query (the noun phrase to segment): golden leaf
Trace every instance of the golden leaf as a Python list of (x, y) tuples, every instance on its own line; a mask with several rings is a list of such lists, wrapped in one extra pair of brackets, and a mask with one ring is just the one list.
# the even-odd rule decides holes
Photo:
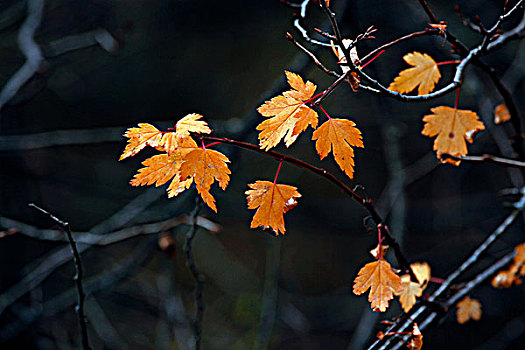
[(255, 228), (260, 227), (273, 229), (276, 235), (280, 233), (285, 234), (284, 218), (283, 214), (290, 210), (297, 204), (296, 199), (301, 197), (296, 187), (280, 184), (275, 184), (271, 182), (258, 180), (254, 184), (247, 184), (251, 190), (246, 191), (248, 206), (249, 210), (258, 208), (251, 222), (251, 228)]
[(207, 123), (199, 120), (203, 116), (198, 114), (192, 113), (194, 114), (189, 114), (182, 118), (176, 123), (175, 132), (168, 132), (163, 135), (159, 145), (163, 147), (169, 155), (175, 152), (180, 147), (187, 147), (188, 139), (191, 139), (190, 133), (202, 133), (209, 134), (212, 130), (209, 128)]
[(209, 192), (211, 186), (216, 179), (219, 183), (219, 186), (224, 190), (227, 186), (230, 179), (228, 175), (231, 173), (227, 165), (229, 159), (221, 153), (214, 150), (198, 148), (196, 148), (188, 153), (183, 157), (183, 161), (180, 168), (180, 178), (185, 181), (191, 178), (195, 181), (196, 187), (203, 200), (213, 211), (217, 212), (214, 198)]
[(159, 144), (162, 138), (162, 133), (157, 128), (150, 124), (146, 123), (140, 123), (138, 128), (136, 127), (127, 129), (123, 136), (129, 138), (129, 139), (124, 151), (118, 160), (122, 160), (128, 157), (134, 156), (140, 151), (147, 146), (155, 147), (159, 147)]
[(354, 279), (353, 293), (357, 295), (364, 294), (370, 287), (370, 291), (368, 299), (371, 303), (371, 307), (374, 311), (378, 310), (382, 312), (386, 311), (389, 302), (393, 297), (393, 293), (400, 293), (403, 289), (400, 277), (393, 272), (390, 264), (384, 260), (379, 260), (367, 264), (359, 271), (358, 276)]
[(310, 82), (305, 83), (299, 75), (286, 71), (288, 82), (293, 89), (285, 92), (281, 95), (277, 96), (266, 102), (257, 109), (260, 114), (266, 117), (272, 117), (258, 125), (256, 129), (261, 131), (259, 135), (260, 145), (261, 148), (267, 150), (274, 147), (284, 138), (285, 144), (288, 148), (296, 140), (299, 134), (305, 130), (309, 125), (316, 129), (318, 121), (318, 113), (303, 103), (309, 100), (313, 95), (317, 86)]
[(390, 85), (388, 89), (392, 91), (396, 91), (400, 93), (407, 93), (413, 91), (419, 84), (418, 93), (420, 95), (424, 95), (433, 91), (435, 85), (439, 80), (441, 76), (436, 62), (428, 55), (417, 52), (406, 54), (403, 58), (408, 64), (414, 66), (414, 67), (403, 70), (394, 80)]
[[(440, 153), (445, 153), (456, 156), (463, 156), (468, 153), (465, 140), (472, 144), (474, 135), (480, 130), (484, 130), (485, 127), (475, 112), (468, 110), (458, 110), (450, 107), (442, 106), (431, 108), (433, 114), (424, 116), (423, 120), (425, 123), (422, 134), (426, 136), (433, 137), (438, 135), (434, 143), (433, 149), (437, 151), (439, 159)], [(460, 161), (449, 158), (441, 162), (448, 162), (455, 165), (459, 165)]]
[(501, 104), (497, 106), (496, 106), (494, 110), (494, 123), (496, 124), (500, 124), (507, 121), (511, 119), (511, 116), (509, 111), (505, 104)]
[(481, 305), (477, 299), (471, 299), (467, 296), (457, 303), (457, 312), (456, 314), (458, 323), (463, 324), (471, 319), (476, 321), (480, 319), (482, 314)]
[(325, 158), (331, 150), (335, 160), (341, 169), (351, 178), (353, 178), (354, 168), (354, 152), (352, 147), (364, 147), (362, 140), (361, 132), (355, 127), (355, 123), (349, 120), (343, 119), (337, 119), (331, 118), (320, 126), (313, 134), (312, 140), (317, 140), (316, 145), (316, 149), (321, 159)]
[(401, 282), (403, 289), (399, 292), (395, 293), (396, 296), (399, 296), (399, 300), (402, 306), (403, 310), (407, 313), (413, 306), (416, 302), (416, 297), (421, 297), (423, 290), (419, 284), (411, 281), (410, 275), (406, 274), (406, 275), (401, 276)]

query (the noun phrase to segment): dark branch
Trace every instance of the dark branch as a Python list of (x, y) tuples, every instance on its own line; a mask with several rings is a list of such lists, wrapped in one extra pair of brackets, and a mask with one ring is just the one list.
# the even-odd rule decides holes
[(525, 167), (525, 162), (499, 157), (494, 156), (487, 154), (480, 156), (457, 156), (448, 154), (441, 154), (441, 159), (451, 159), (470, 162), (489, 162), (511, 167)]
[(205, 306), (202, 298), (203, 278), (200, 274), (195, 264), (192, 248), (193, 240), (195, 237), (197, 230), (197, 220), (198, 214), (202, 206), (202, 201), (199, 196), (196, 196), (196, 201), (195, 206), (191, 215), (193, 219), (192, 225), (186, 236), (186, 240), (184, 248), (188, 265), (195, 281), (195, 294), (196, 310), (193, 322), (193, 326), (195, 334), (195, 349), (200, 349), (202, 337), (202, 322)]
[(30, 203), (29, 206), (34, 208), (46, 215), (62, 227), (66, 234), (73, 254), (73, 258), (76, 270), (76, 273), (73, 279), (74, 279), (77, 289), (78, 299), (78, 303), (76, 307), (82, 340), (82, 346), (84, 350), (90, 350), (91, 348), (88, 335), (87, 326), (84, 310), (85, 293), (82, 285), (83, 273), (83, 268), (81, 258), (77, 248), (76, 243), (72, 235), (69, 223), (61, 220), (49, 212), (39, 207), (33, 203)]

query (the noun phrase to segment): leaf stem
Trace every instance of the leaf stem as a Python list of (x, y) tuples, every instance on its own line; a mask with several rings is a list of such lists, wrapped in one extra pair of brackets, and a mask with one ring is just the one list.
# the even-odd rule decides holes
[(205, 146), (205, 148), (208, 148), (215, 145), (221, 144), (223, 142), (215, 142), (211, 143)]
[(457, 89), (456, 94), (455, 103), (454, 107), (456, 111), (458, 106), (459, 100), (459, 98), (461, 87), (460, 85)]
[(279, 173), (284, 160), (281, 160), (278, 166), (278, 169), (277, 169), (273, 184), (275, 185), (276, 184)]
[(330, 120), (332, 119), (326, 111), (321, 105), (318, 105), (318, 107), (322, 110), (326, 117)]
[(363, 69), (381, 55), (387, 50), (383, 49), (367, 62), (366, 63), (362, 65), (361, 69)]
[(450, 61), (445, 61), (436, 63), (437, 66), (444, 65), (453, 64), (457, 64), (461, 63), (461, 60), (452, 60)]

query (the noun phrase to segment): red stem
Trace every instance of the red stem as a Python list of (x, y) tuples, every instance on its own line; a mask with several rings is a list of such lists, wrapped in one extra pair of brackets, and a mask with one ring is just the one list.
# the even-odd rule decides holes
[(329, 115), (321, 105), (318, 105), (318, 106), (323, 112), (329, 120), (332, 119)]
[(201, 139), (202, 147), (203, 150), (206, 150), (206, 145), (205, 147), (204, 141), (205, 140)]
[(436, 65), (440, 66), (441, 65), (453, 64), (457, 64), (461, 63), (461, 60), (454, 60), (450, 61), (446, 61), (437, 63)]
[(444, 279), (436, 277), (431, 277), (429, 281), (435, 283), (439, 284), (443, 284), (445, 281)]
[(223, 143), (221, 142), (214, 142), (212, 143), (211, 143), (204, 147), (208, 148), (215, 145)]
[(326, 89), (325, 91), (323, 91), (320, 93), (315, 95), (309, 99), (303, 102), (303, 104), (309, 103), (310, 102), (316, 98), (320, 96), (325, 94), (326, 93)]
[(384, 50), (382, 50), (367, 62), (366, 63), (362, 65), (361, 69), (363, 69), (368, 65), (371, 63), (377, 58), (385, 52), (386, 50), (382, 49)]
[(283, 160), (281, 160), (278, 166), (278, 169), (277, 169), (273, 184), (275, 185), (277, 181), (278, 176), (282, 165), (283, 164)]
[(457, 89), (455, 103), (455, 107), (453, 107), (457, 110), (459, 99), (460, 91), (461, 87), (460, 85)]

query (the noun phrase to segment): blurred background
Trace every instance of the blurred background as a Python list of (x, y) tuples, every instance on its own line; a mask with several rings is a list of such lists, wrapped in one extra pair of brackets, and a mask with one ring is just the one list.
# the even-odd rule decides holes
[[(125, 145), (124, 130), (144, 121), (165, 129), (190, 112), (202, 113), (217, 135), (257, 143), (258, 106), (287, 88), (283, 71), (290, 70), (326, 89), (333, 82), (284, 36), (288, 31), (309, 48), (293, 25), (293, 9), (277, 1), (95, 0), (0, 0), (0, 349), (71, 349), (81, 347), (75, 309), (76, 298), (70, 249), (54, 222), (28, 206), (31, 201), (69, 222), (79, 243), (85, 269), (86, 311), (90, 339), (95, 349), (190, 349), (193, 341), (194, 285), (182, 248), (196, 192), (193, 188), (176, 198), (168, 199), (164, 188), (133, 188), (128, 183), (144, 159), (155, 153), (148, 150), (129, 160), (117, 161)], [(358, 349), (368, 346), (383, 327), (378, 321), (395, 317), (403, 312), (396, 300), (385, 314), (372, 313), (365, 297), (352, 294), (352, 282), (362, 265), (373, 260), (367, 251), (377, 245), (377, 235), (362, 224), (367, 213), (327, 181), (284, 163), (278, 182), (297, 186), (302, 196), (297, 207), (285, 215), (287, 235), (276, 237), (248, 227), (254, 211), (247, 210), (244, 192), (254, 180), (273, 180), (278, 161), (222, 145), (215, 147), (231, 158), (232, 181), (225, 192), (212, 185), (219, 214), (203, 207), (201, 225), (193, 244), (196, 265), (204, 277), (203, 349)], [(500, 194), (502, 190), (523, 186), (523, 173), (496, 165), (463, 163), (460, 167), (439, 164), (432, 149), (433, 139), (421, 135), (423, 115), (437, 105), (454, 106), (454, 93), (425, 103), (406, 104), (341, 87), (322, 104), (333, 116), (352, 119), (363, 133), (365, 148), (356, 150), (355, 179), (347, 179), (330, 156), (320, 162), (308, 130), (289, 150), (282, 146), (275, 149), (326, 169), (374, 201), (411, 262), (427, 261), (436, 277), (445, 278), (511, 212), (506, 204), (517, 198)], [(451, 311), (439, 325), (424, 332), (424, 349), (522, 349), (525, 345), (524, 286), (496, 291), (486, 283), (471, 294), (484, 305), (481, 321), (458, 325)], [(428, 20), (417, 1), (331, 1), (345, 36), (353, 38), (371, 25), (377, 27), (376, 39), (359, 44), (360, 56), (398, 37), (428, 27)], [(476, 111), (487, 127), (469, 147), (469, 154), (490, 154), (513, 157), (508, 135), (514, 135), (510, 124), (494, 125), (493, 108), (503, 101), (487, 76), (476, 67), (468, 68), (458, 106)], [(392, 48), (366, 68), (386, 85), (406, 66), (402, 55), (416, 50), (430, 54), (437, 62), (456, 59), (441, 37), (417, 38)], [(477, 45), (481, 37), (463, 26), (453, 10), (457, 2), (464, 14), (492, 25), (501, 11), (504, 0), (493, 1), (429, 1), (438, 18), (448, 21), (448, 28), (469, 46)], [(483, 60), (494, 67), (517, 99), (519, 109), (523, 112), (525, 45), (515, 40)], [(463, 280), (470, 277), (523, 241), (523, 219), (521, 215)], [(27, 37), (32, 27), (43, 59), (39, 65), (26, 64)], [(310, 4), (306, 24), (329, 31), (329, 25), (320, 9)], [(330, 48), (311, 48), (330, 68), (338, 69)], [(453, 77), (454, 65), (442, 66), (441, 87)], [(12, 83), (27, 81), (12, 93)]]

